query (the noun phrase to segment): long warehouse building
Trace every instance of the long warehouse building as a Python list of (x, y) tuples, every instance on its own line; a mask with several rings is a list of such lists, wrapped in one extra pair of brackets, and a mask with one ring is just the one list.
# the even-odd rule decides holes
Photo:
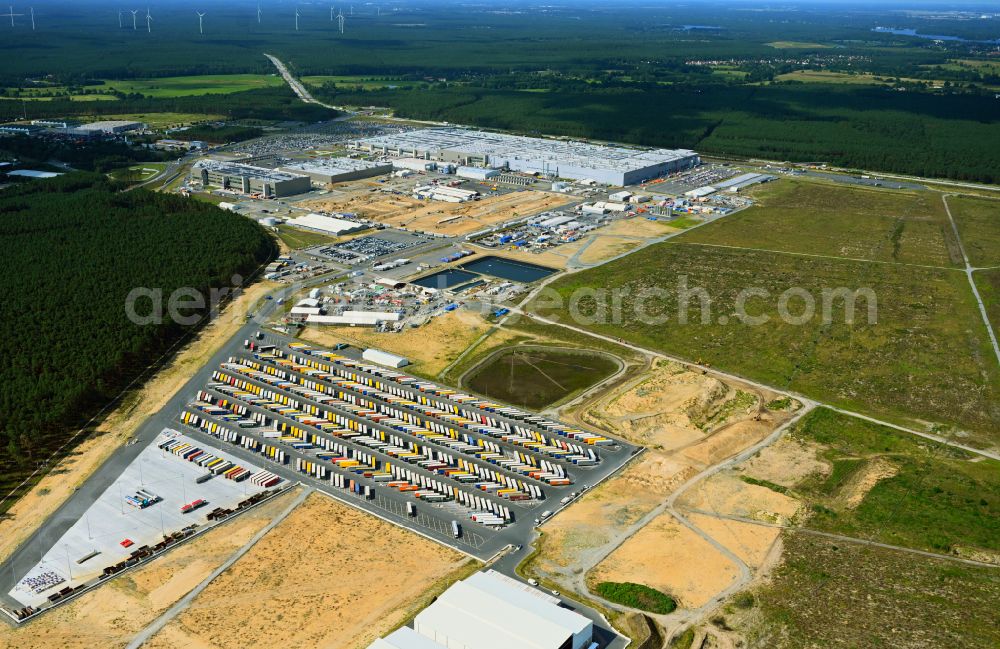
[(362, 139), (349, 143), (350, 148), (387, 156), (398, 156), (452, 163), (468, 167), (506, 168), (512, 171), (541, 174), (548, 177), (595, 181), (616, 186), (631, 185), (696, 166), (701, 162), (697, 152), (681, 149), (645, 149), (553, 139), (537, 138), (479, 131), (471, 129), (449, 127), (423, 129)]
[(389, 163), (383, 163), (340, 157), (327, 157), (285, 165), (279, 170), (291, 173), (309, 176), (314, 182), (321, 184), (330, 184), (366, 178), (392, 172), (393, 166)]
[(480, 572), (454, 584), (414, 619), (412, 630), (405, 627), (370, 645), (370, 649), (586, 649), (592, 641), (593, 623), (586, 617), (560, 606), (558, 599), (492, 570)]
[(259, 193), (265, 198), (289, 196), (310, 191), (311, 182), (309, 177), (240, 163), (205, 159), (194, 164), (191, 171), (192, 179), (199, 180), (203, 187), (214, 186), (246, 194)]

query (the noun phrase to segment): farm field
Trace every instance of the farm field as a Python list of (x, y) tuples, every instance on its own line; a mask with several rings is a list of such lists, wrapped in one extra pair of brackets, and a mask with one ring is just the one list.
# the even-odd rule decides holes
[[(969, 442), (989, 446), (997, 443), (995, 433), (1000, 423), (1000, 377), (965, 277), (952, 270), (803, 257), (765, 252), (713, 248), (672, 242), (655, 245), (594, 269), (574, 273), (550, 284), (561, 304), (549, 296), (534, 302), (540, 313), (573, 322), (567, 305), (575, 290), (588, 287), (619, 287), (627, 290), (618, 319), (602, 315), (595, 297), (578, 300), (579, 326), (724, 369), (853, 409), (909, 423), (916, 418), (950, 424), (970, 431)], [(859, 299), (853, 323), (848, 324), (842, 300), (830, 301), (830, 325), (822, 324), (823, 289), (871, 289), (877, 303), (877, 321), (871, 324), (865, 299)], [(793, 287), (811, 296), (817, 306), (812, 318), (782, 320), (778, 314), (779, 295)], [(767, 297), (755, 297), (745, 303), (748, 316), (769, 318), (762, 327), (735, 318), (738, 293), (748, 287), (767, 291)], [(696, 295), (688, 300), (688, 323), (678, 323), (679, 295), (696, 287), (704, 289), (711, 301), (707, 309)], [(803, 316), (805, 297), (788, 301), (788, 315)], [(653, 295), (644, 302), (645, 316), (635, 309), (637, 298)], [(654, 287), (664, 290), (660, 295), (648, 291)]]
[(114, 114), (94, 116), (86, 121), (121, 120), (138, 121), (143, 122), (156, 129), (171, 128), (205, 122), (222, 120), (226, 117), (221, 114), (205, 113), (149, 112), (151, 113), (136, 113)]
[(280, 513), (294, 500), (297, 489), (293, 488), (289, 492), (237, 517), (200, 537), (182, 545), (142, 567), (120, 576), (68, 604), (47, 613), (23, 627), (13, 628), (7, 624), (0, 624), (0, 646), (22, 649), (44, 649), (56, 646), (71, 649), (83, 649), (93, 647), (125, 647), (132, 638), (198, 584)]
[(538, 410), (576, 394), (596, 384), (615, 373), (621, 363), (612, 357), (597, 353), (550, 347), (517, 346), (504, 350), (488, 359), (468, 373), (463, 381), (464, 385), (477, 393), (528, 409)]
[(211, 94), (225, 94), (269, 87), (281, 87), (284, 83), (280, 76), (273, 74), (220, 74), (218, 75), (198, 75), (122, 80), (104, 79), (99, 84), (83, 86), (41, 86), (19, 90), (17, 97), (6, 96), (2, 98), (51, 101), (55, 97), (63, 98), (67, 96), (75, 101), (114, 101), (119, 98), (113, 93), (138, 94), (155, 98), (170, 98)]
[(805, 179), (780, 179), (753, 190), (757, 205), (677, 238), (686, 243), (701, 243), (881, 261), (930, 265), (943, 267), (955, 265), (961, 261), (939, 194), (932, 192), (861, 188)]
[(965, 196), (948, 196), (947, 201), (959, 231), (966, 252), (972, 265), (978, 267), (1000, 266), (1000, 200)]
[(752, 590), (753, 598), (742, 598), (750, 608), (728, 607), (720, 622), (735, 629), (747, 646), (792, 649), (812, 647), (894, 647), (909, 649), (932, 646), (973, 647), (993, 647), (1000, 644), (1000, 628), (996, 623), (996, 594), (1000, 588), (1000, 570), (970, 566), (871, 547), (786, 532), (782, 537), (784, 559), (761, 586)]
[(477, 565), (456, 552), (324, 496), (315, 493), (194, 599), (190, 607), (161, 630), (146, 646), (155, 649), (205, 646), (238, 648), (252, 645), (331, 646), (360, 649), (397, 626), (428, 604), (433, 596), (474, 569)]
[(380, 192), (371, 193), (366, 190), (301, 203), (303, 207), (330, 212), (345, 212), (356, 213), (362, 218), (373, 219), (388, 226), (443, 235), (460, 236), (525, 215), (550, 209), (566, 204), (568, 199), (564, 195), (535, 191), (516, 191), (497, 196), (490, 196), (474, 202), (459, 203), (423, 202), (408, 196), (387, 195)]

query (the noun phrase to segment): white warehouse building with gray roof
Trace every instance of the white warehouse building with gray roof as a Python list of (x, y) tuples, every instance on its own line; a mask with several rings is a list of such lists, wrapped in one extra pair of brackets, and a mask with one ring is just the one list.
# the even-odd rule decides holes
[(453, 585), (434, 602), (415, 617), (412, 629), (404, 627), (370, 645), (370, 649), (587, 649), (592, 642), (593, 626), (591, 620), (571, 610), (561, 607), (558, 599), (497, 572), (491, 570), (477, 573)]
[(700, 157), (696, 152), (683, 149), (646, 149), (555, 139), (538, 138), (480, 131), (466, 128), (448, 127), (422, 129), (362, 139), (349, 143), (350, 148), (387, 156), (401, 156), (452, 163), (469, 167), (505, 168), (515, 172), (536, 173), (549, 177), (579, 180), (588, 179), (614, 186), (632, 185), (699, 165)]

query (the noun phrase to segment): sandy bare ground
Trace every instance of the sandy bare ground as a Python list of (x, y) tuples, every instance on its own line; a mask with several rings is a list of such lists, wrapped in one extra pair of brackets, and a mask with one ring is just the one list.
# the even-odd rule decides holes
[(585, 265), (595, 264), (635, 248), (648, 241), (676, 231), (676, 229), (658, 221), (654, 222), (638, 217), (617, 221), (587, 234), (576, 241), (567, 243), (536, 253), (525, 251), (519, 248), (509, 249), (490, 250), (490, 254), (508, 257), (528, 262), (562, 269), (583, 249), (576, 261)]
[(537, 212), (553, 209), (567, 203), (567, 197), (560, 194), (537, 191), (516, 191), (498, 196), (490, 196), (477, 201), (462, 203), (447, 203), (439, 201), (421, 201), (408, 196), (400, 196), (365, 190), (301, 203), (303, 207), (322, 211), (355, 213), (364, 218), (371, 219), (390, 226), (447, 235), (463, 235), (500, 223)]
[(706, 541), (665, 513), (659, 516), (631, 537), (588, 575), (588, 584), (595, 584), (603, 581), (640, 583), (670, 594), (682, 607), (695, 608), (704, 605), (738, 576), (737, 568)]
[(838, 497), (843, 499), (847, 508), (852, 509), (861, 504), (867, 494), (881, 481), (896, 476), (899, 468), (886, 458), (877, 458), (866, 463), (864, 467), (841, 487)]
[(0, 559), (5, 559), (101, 465), (117, 447), (129, 439), (144, 420), (163, 407), (166, 403), (212, 354), (243, 325), (243, 316), (251, 305), (279, 285), (271, 282), (260, 282), (250, 287), (199, 333), (198, 337), (179, 353), (170, 364), (159, 372), (138, 391), (126, 397), (125, 401), (100, 424), (94, 434), (78, 446), (74, 452), (57, 466), (9, 510), (8, 516), (0, 521)]
[(770, 522), (786, 524), (800, 512), (801, 504), (797, 499), (776, 492), (766, 487), (745, 483), (732, 473), (721, 473), (706, 480), (681, 498), (680, 507), (695, 509), (721, 514), (732, 515)]
[(111, 647), (124, 647), (132, 637), (198, 584), (288, 505), (296, 489), (244, 514), (155, 560), (147, 566), (121, 576), (69, 604), (48, 613), (22, 627), (14, 629), (5, 624), (0, 624), (0, 647), (31, 649)]
[(461, 554), (317, 493), (313, 495), (233, 566), (214, 581), (182, 613), (151, 640), (149, 647), (333, 647), (342, 648), (363, 647), (398, 625), (429, 602), (430, 597), (470, 571), (476, 565)]
[[(362, 348), (373, 347), (405, 356), (415, 365), (414, 369), (426, 375), (435, 375), (446, 367), (490, 327), (478, 313), (462, 310), (456, 310), (434, 318), (418, 328), (406, 328), (398, 333), (377, 333), (373, 329), (358, 327), (336, 327), (317, 325), (308, 325), (299, 336), (305, 340), (326, 346), (339, 342), (347, 342)], [(497, 340), (508, 337), (496, 332)]]
[[(749, 392), (747, 386), (731, 384), (663, 360), (651, 368), (593, 398), (576, 409), (563, 414), (567, 419), (581, 421), (646, 446), (648, 450), (622, 473), (593, 490), (547, 524), (535, 568), (567, 587), (580, 585), (583, 574), (589, 587), (597, 581), (632, 581), (660, 589), (676, 597), (683, 606), (699, 607), (729, 585), (739, 574), (736, 566), (706, 541), (665, 513), (658, 514), (670, 493), (699, 472), (759, 441), (792, 416), (790, 412), (769, 412), (760, 405), (773, 397), (769, 393)], [(761, 546), (771, 547), (766, 535), (748, 539), (757, 531), (749, 529), (737, 533), (722, 531), (721, 544), (747, 535), (746, 544), (759, 554)]]
[(690, 514), (690, 520), (702, 530), (721, 543), (749, 565), (755, 568), (759, 568), (767, 558), (772, 546), (781, 534), (780, 528), (762, 526), (744, 522), (721, 519), (697, 514)]
[(819, 445), (807, 443), (791, 437), (785, 437), (765, 449), (758, 455), (739, 467), (747, 476), (792, 488), (810, 475), (817, 475), (827, 476), (833, 467), (818, 458)]

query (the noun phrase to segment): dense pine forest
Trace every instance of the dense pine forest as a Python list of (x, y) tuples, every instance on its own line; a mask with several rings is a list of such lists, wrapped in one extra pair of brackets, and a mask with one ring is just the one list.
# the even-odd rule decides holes
[(154, 325), (135, 325), (126, 317), (126, 297), (134, 287), (162, 288), (165, 298), (178, 287), (191, 287), (206, 294), (210, 287), (230, 287), (234, 273), (248, 277), (277, 252), (272, 239), (252, 221), (202, 202), (142, 190), (123, 192), (102, 176), (75, 174), (6, 188), (0, 196), (0, 239), (3, 243), (0, 314), (0, 466), (0, 490), (5, 496), (74, 431), (191, 328), (170, 322)]

